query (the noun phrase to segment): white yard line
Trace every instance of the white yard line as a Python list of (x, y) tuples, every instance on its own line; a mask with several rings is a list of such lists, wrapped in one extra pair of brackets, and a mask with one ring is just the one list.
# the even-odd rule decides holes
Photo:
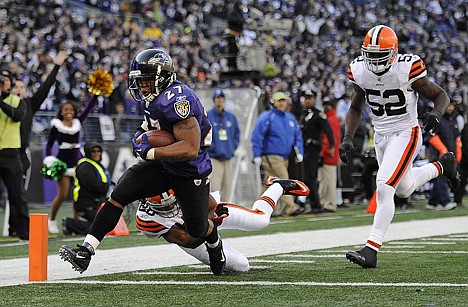
[[(58, 254), (48, 255), (48, 281), (55, 281), (81, 277), (159, 268), (195, 264), (199, 262), (174, 245), (165, 244), (161, 245), (135, 247), (107, 250), (98, 250), (86, 272), (82, 274), (73, 271), (70, 264), (60, 259)], [(272, 234), (225, 239), (229, 244), (243, 253), (248, 257), (253, 257), (340, 247), (341, 246), (364, 244), (370, 231), (371, 225), (366, 226), (348, 227), (333, 229)], [(422, 220), (394, 223), (390, 226), (385, 241), (415, 239), (433, 236), (468, 233), (468, 216)], [(28, 272), (29, 262), (28, 258), (0, 260), (1, 273), (0, 278), (0, 286), (28, 284)], [(152, 259), (152, 261), (142, 261), (145, 259)]]
[(63, 280), (61, 281), (50, 281), (46, 283), (71, 284), (98, 284), (121, 285), (213, 285), (236, 286), (244, 286), (248, 285), (261, 286), (283, 286), (287, 285), (302, 286), (353, 286), (355, 287), (366, 286), (395, 287), (468, 287), (467, 283), (458, 284), (448, 283), (386, 283), (364, 282), (283, 282), (259, 281), (176, 281), (172, 280), (160, 281), (133, 281), (127, 280), (107, 281), (85, 280)]

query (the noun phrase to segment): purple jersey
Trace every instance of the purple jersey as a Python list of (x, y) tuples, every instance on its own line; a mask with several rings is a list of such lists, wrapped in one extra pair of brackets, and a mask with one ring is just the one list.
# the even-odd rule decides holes
[(197, 177), (210, 171), (212, 167), (210, 159), (206, 150), (211, 144), (211, 125), (208, 119), (205, 111), (197, 95), (186, 85), (177, 81), (159, 94), (151, 104), (144, 109), (145, 123), (147, 126), (144, 130), (156, 130), (160, 129), (173, 133), (173, 125), (190, 117), (195, 117), (199, 124), (201, 133), (200, 150), (197, 158), (188, 161), (172, 162), (162, 161), (163, 166), (168, 173), (178, 176), (189, 177)]

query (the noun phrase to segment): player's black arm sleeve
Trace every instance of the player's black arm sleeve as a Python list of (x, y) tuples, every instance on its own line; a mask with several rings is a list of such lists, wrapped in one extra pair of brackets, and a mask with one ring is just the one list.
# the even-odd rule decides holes
[(16, 108), (6, 103), (2, 100), (1, 99), (0, 106), (0, 107), (4, 113), (8, 116), (15, 122), (21, 121), (21, 120), (25, 118), (27, 110), (25, 103), (21, 100), (19, 104)]
[(48, 76), (45, 81), (40, 87), (35, 94), (31, 97), (30, 102), (31, 100), (31, 106), (33, 113), (37, 112), (47, 96), (53, 84), (55, 83), (56, 79), (60, 66), (55, 64), (53, 69)]

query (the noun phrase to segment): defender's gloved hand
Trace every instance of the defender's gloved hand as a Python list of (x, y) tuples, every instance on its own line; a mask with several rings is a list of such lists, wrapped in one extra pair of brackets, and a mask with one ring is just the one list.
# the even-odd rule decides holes
[(134, 156), (138, 158), (139, 156), (143, 159), (147, 160), (147, 156), (148, 152), (152, 148), (148, 141), (148, 138), (146, 134), (143, 134), (141, 138), (141, 142), (139, 145), (136, 141), (136, 138), (132, 139), (132, 148)]
[(227, 204), (223, 202), (217, 204), (215, 210), (214, 209), (215, 214), (213, 218), (212, 217), (213, 222), (217, 224), (217, 226), (220, 226), (222, 224), (223, 220), (229, 216), (229, 211), (227, 207), (223, 205)]
[(348, 153), (353, 152), (354, 152), (354, 146), (352, 141), (352, 137), (348, 135), (346, 135), (343, 139), (341, 144), (339, 148), (339, 152), (341, 161), (345, 164), (348, 164), (349, 162)]
[(436, 110), (433, 110), (425, 115), (425, 117), (423, 121), (423, 128), (424, 130), (432, 135), (434, 135), (438, 132), (440, 124), (440, 120), (443, 114)]

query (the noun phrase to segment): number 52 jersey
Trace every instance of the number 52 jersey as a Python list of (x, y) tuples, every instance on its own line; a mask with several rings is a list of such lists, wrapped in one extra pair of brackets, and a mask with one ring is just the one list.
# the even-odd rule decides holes
[(366, 101), (370, 107), (371, 111), (371, 118), (375, 132), (384, 135), (390, 135), (405, 129), (418, 125), (417, 113), (418, 99), (418, 95), (411, 87), (413, 82), (427, 75), (425, 64), (419, 56), (411, 54), (400, 54), (395, 60), (388, 71), (382, 75), (377, 75), (365, 68), (364, 60), (362, 56), (358, 57), (350, 63), (348, 70), (348, 77), (350, 81), (360, 87), (365, 93)]

